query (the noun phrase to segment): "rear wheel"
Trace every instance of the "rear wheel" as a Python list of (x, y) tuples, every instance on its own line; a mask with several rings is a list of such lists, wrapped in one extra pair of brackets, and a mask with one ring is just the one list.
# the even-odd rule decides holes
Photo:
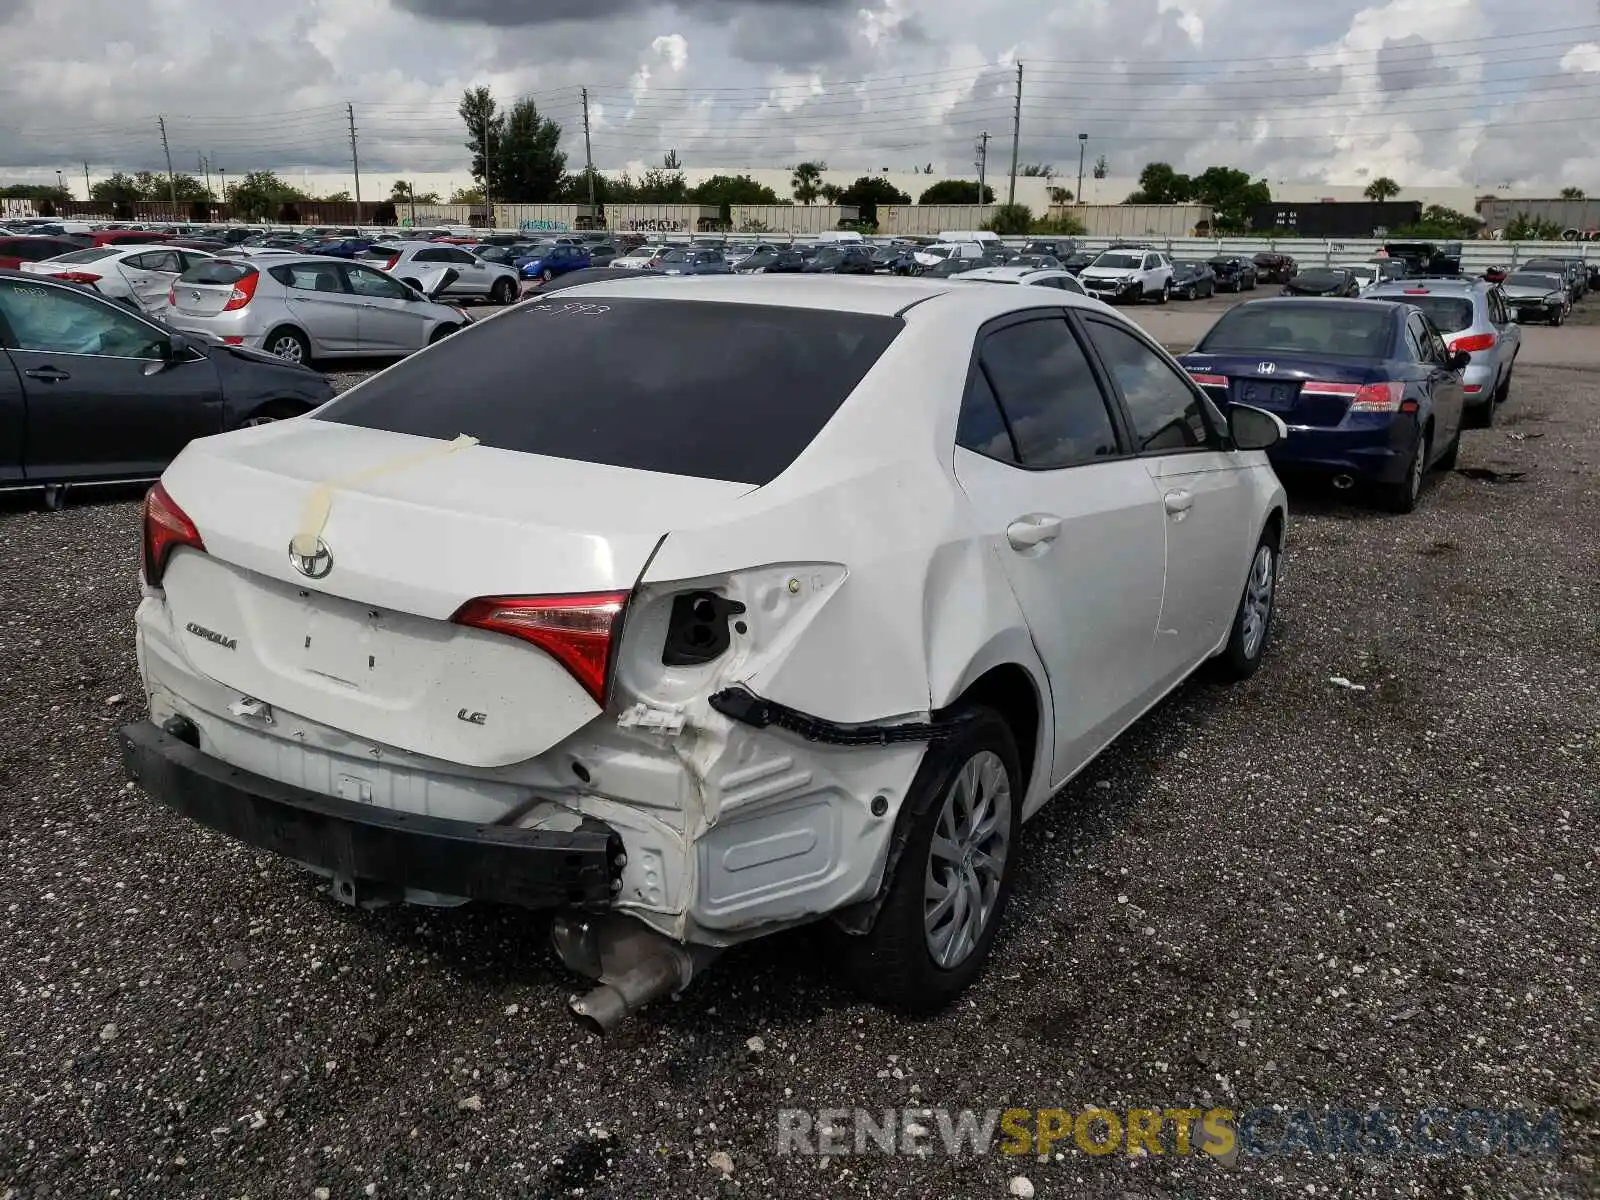
[(512, 279), (501, 277), (493, 286), (491, 290), (491, 298), (493, 302), (503, 306), (515, 303), (519, 297), (519, 290), (516, 283)]
[(264, 344), (267, 352), (286, 361), (309, 366), (311, 360), (311, 350), (308, 339), (302, 334), (292, 328), (280, 328), (269, 333)]
[(1171, 286), (1170, 281), (1164, 281), (1156, 295), (1155, 300), (1158, 305), (1163, 305), (1169, 302), (1171, 291)]
[(1016, 745), (1008, 724), (991, 709), (968, 708), (960, 733), (930, 748), (903, 803), (908, 806), (906, 839), (885, 899), (868, 934), (843, 937), (843, 961), (857, 989), (870, 999), (907, 1012), (935, 1012), (957, 997), (978, 975), (990, 951), (1009, 896), (1020, 825), (1022, 798)]
[(1509, 399), (1509, 393), (1515, 364), (1508, 370), (1493, 398), (1496, 405), (1503, 404)]
[(1379, 496), (1384, 507), (1395, 513), (1409, 513), (1415, 510), (1421, 494), (1423, 482), (1426, 474), (1427, 458), (1431, 444), (1431, 427), (1420, 435), (1414, 447), (1403, 478), (1395, 483), (1384, 485)]
[(1497, 400), (1502, 390), (1497, 386), (1484, 402), (1464, 412), (1464, 424), (1476, 429), (1483, 429), (1493, 427)]

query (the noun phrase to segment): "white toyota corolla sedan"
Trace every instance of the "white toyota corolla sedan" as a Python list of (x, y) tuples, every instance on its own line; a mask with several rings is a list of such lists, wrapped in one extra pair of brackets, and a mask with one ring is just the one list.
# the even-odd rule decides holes
[(1256, 670), (1267, 644), (1287, 503), (1263, 450), (1285, 434), (1274, 415), (1236, 405), (1226, 420), (1167, 353), (1107, 306), (1048, 288), (973, 287), (948, 280), (710, 277), (617, 279), (562, 291), (501, 313), (372, 377), (310, 416), (191, 442), (147, 498), (137, 643), (150, 717), (122, 731), (127, 770), (153, 798), (207, 826), (310, 867), (347, 903), (494, 901), (551, 909), (562, 960), (597, 983), (573, 1008), (601, 1030), (653, 998), (681, 989), (723, 946), (826, 916), (837, 927), (841, 959), (868, 995), (904, 1009), (938, 1008), (980, 971), (1008, 900), (1022, 823), (1131, 723), (1204, 663), (1238, 679)]

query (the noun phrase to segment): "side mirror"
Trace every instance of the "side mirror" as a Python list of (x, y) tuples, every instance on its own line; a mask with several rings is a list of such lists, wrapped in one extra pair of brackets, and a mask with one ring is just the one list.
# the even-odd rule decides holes
[(1267, 411), (1251, 406), (1235, 404), (1229, 407), (1227, 415), (1230, 435), (1236, 448), (1243, 450), (1265, 450), (1288, 438), (1288, 430), (1281, 418)]
[(1451, 353), (1448, 359), (1448, 364), (1452, 370), (1460, 371), (1465, 369), (1471, 364), (1471, 355), (1469, 351), (1459, 350)]

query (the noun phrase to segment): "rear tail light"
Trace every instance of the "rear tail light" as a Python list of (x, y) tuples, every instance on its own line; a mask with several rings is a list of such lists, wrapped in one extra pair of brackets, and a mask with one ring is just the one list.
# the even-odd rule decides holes
[(1491, 349), (1496, 345), (1497, 339), (1494, 333), (1485, 333), (1456, 339), (1449, 344), (1449, 348), (1452, 352), (1459, 351), (1477, 352)]
[(189, 547), (204, 553), (205, 548), (199, 532), (188, 516), (172, 499), (162, 484), (158, 483), (146, 494), (144, 504), (142, 538), (143, 570), (145, 581), (149, 587), (160, 587), (170, 554), (178, 547)]
[(1405, 385), (1398, 381), (1364, 384), (1312, 381), (1302, 385), (1301, 392), (1303, 396), (1313, 395), (1349, 397), (1351, 412), (1401, 412)]
[(256, 292), (260, 278), (259, 273), (252, 270), (250, 274), (244, 276), (235, 283), (223, 311), (235, 311), (248, 305)]
[(547, 652), (567, 669), (599, 706), (604, 707), (611, 656), (629, 594), (625, 591), (589, 594), (535, 597), (488, 597), (467, 601), (451, 619), (456, 624), (519, 638)]
[(167, 302), (169, 306), (175, 307), (177, 303), (176, 294), (176, 287), (174, 284), (169, 290), (167, 297)]
[(63, 281), (81, 284), (95, 284), (103, 278), (100, 274), (83, 271), (69, 271), (60, 273), (55, 277)]
[(1189, 373), (1194, 382), (1202, 386), (1226, 387), (1228, 383), (1227, 377), (1215, 374), (1201, 372), (1191, 368)]
[(389, 257), (383, 269), (386, 271), (392, 271), (400, 261), (403, 255), (397, 253)]

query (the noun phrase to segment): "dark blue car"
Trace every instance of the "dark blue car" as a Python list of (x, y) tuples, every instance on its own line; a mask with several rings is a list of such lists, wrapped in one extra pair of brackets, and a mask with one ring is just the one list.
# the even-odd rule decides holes
[(552, 243), (538, 246), (526, 256), (517, 261), (517, 267), (525, 278), (541, 280), (545, 282), (568, 272), (587, 268), (593, 265), (589, 250), (582, 245), (566, 243)]
[(353, 259), (370, 249), (375, 243), (375, 239), (367, 237), (345, 238), (327, 240), (316, 244), (315, 248), (309, 251), (318, 255), (349, 259)]
[(1228, 311), (1180, 362), (1224, 410), (1231, 404), (1251, 405), (1278, 415), (1289, 428), (1290, 436), (1268, 452), (1280, 474), (1318, 474), (1342, 489), (1362, 483), (1390, 510), (1409, 513), (1416, 505), (1426, 471), (1435, 466), (1453, 468), (1459, 446), (1464, 395), (1461, 371), (1471, 359), (1466, 352), (1452, 353), (1426, 314), (1408, 304), (1369, 300), (1321, 299), (1269, 299), (1243, 303)]

